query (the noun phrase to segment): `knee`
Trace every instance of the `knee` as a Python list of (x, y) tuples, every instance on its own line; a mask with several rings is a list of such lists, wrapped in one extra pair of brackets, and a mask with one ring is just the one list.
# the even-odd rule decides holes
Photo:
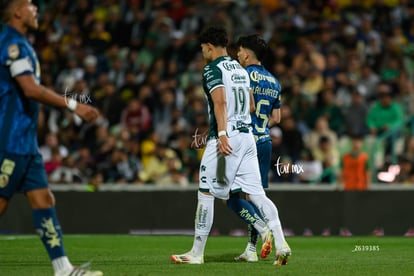
[(238, 202), (239, 197), (238, 197), (233, 194), (231, 194), (228, 200), (225, 201), (225, 203), (227, 206), (227, 207), (231, 208), (233, 204), (234, 205), (237, 201)]
[(0, 198), (0, 216), (6, 211), (8, 204), (8, 199), (1, 197)]
[(30, 204), (32, 209), (44, 209), (53, 207), (55, 204), (55, 200), (54, 196), (50, 190), (48, 189), (43, 189), (41, 190), (36, 190), (28, 192), (27, 195)]

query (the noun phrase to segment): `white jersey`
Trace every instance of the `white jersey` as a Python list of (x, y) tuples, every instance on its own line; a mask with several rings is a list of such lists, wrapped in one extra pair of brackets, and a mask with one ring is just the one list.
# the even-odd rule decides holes
[[(209, 192), (217, 198), (224, 199), (228, 199), (230, 191), (234, 192), (241, 191), (251, 195), (265, 195), (261, 180), (259, 166), (257, 156), (256, 145), (252, 134), (249, 129), (251, 121), (250, 112), (250, 80), (247, 71), (236, 61), (229, 57), (225, 56), (217, 59), (205, 66), (203, 73), (203, 86), (208, 100), (210, 124), (209, 139), (201, 161), (199, 177), (199, 190), (203, 192)], [(225, 87), (227, 106), (227, 132), (229, 143), (234, 150), (229, 156), (224, 156), (218, 152), (217, 124), (214, 112), (214, 104), (210, 93), (219, 87)]]
[(203, 87), (207, 97), (209, 110), (210, 128), (209, 137), (217, 137), (217, 124), (214, 112), (214, 104), (211, 97), (211, 92), (218, 87), (224, 87), (226, 92), (227, 108), (227, 117), (228, 129), (235, 128), (247, 127), (251, 124), (250, 107), (250, 80), (247, 71), (236, 61), (227, 56), (223, 56), (211, 62), (204, 67), (203, 72)]

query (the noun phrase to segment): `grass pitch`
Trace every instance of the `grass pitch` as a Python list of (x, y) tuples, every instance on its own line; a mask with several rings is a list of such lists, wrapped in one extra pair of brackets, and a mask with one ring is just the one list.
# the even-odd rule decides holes
[[(120, 235), (66, 235), (64, 241), (67, 254), (73, 264), (80, 264), (88, 261), (92, 261), (92, 268), (102, 270), (105, 276), (138, 275), (232, 275), (348, 275), (414, 275), (414, 239), (402, 237), (289, 237), (288, 241), (292, 249), (293, 253), (287, 266), (279, 267), (272, 266), (273, 253), (265, 260), (261, 260), (257, 263), (237, 263), (232, 259), (242, 252), (246, 243), (246, 238), (230, 237), (209, 237), (205, 253), (205, 265), (181, 265), (173, 264), (168, 257), (172, 254), (179, 254), (188, 251), (192, 244), (192, 236), (142, 236)], [(53, 275), (52, 267), (40, 241), (36, 236), (20, 236), (0, 235), (0, 276), (38, 276)]]

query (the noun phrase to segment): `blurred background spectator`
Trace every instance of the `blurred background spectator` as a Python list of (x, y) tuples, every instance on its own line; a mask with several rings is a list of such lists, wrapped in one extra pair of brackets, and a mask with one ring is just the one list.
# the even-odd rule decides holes
[(355, 134), (351, 139), (351, 148), (349, 152), (344, 153), (341, 157), (340, 164), (340, 168), (339, 172), (338, 181), (340, 187), (345, 190), (367, 190), (371, 183), (371, 179), (369, 157), (367, 153), (363, 151), (363, 136)]
[[(197, 182), (198, 168), (202, 149), (190, 148), (196, 131), (203, 134), (208, 126), (207, 108), (200, 80), (204, 62), (199, 52), (197, 36), (206, 25), (212, 23), (224, 25), (229, 32), (231, 45), (241, 34), (260, 33), (269, 44), (269, 52), (263, 64), (279, 79), (282, 86), (282, 123), (272, 131), (274, 163), (279, 159), (289, 164), (306, 161), (315, 177), (302, 177), (292, 174), (278, 176), (272, 169), (271, 182), (311, 182), (310, 179), (323, 179), (328, 182), (334, 181), (335, 172), (325, 178), (325, 173), (338, 170), (339, 156), (351, 149), (350, 136), (361, 135), (372, 165), (373, 183), (378, 180), (376, 172), (390, 165), (397, 165), (403, 149), (413, 161), (414, 107), (414, 21), (412, 15), (414, 7), (411, 1), (226, 1), (162, 0), (152, 1), (132, 0), (78, 1), (33, 0), (39, 6), (40, 28), (29, 36), (37, 51), (42, 69), (42, 82), (63, 94), (78, 95), (78, 100), (86, 101), (100, 109), (104, 119), (94, 125), (85, 124), (70, 112), (41, 107), (39, 124), (39, 144), (50, 177), (54, 182), (91, 184), (91, 190), (110, 182), (123, 182), (134, 184), (174, 183), (181, 185)], [(378, 150), (378, 145), (385, 141), (387, 145), (383, 151)], [(322, 163), (324, 173), (319, 175), (318, 162)], [(402, 167), (408, 172), (408, 161)]]

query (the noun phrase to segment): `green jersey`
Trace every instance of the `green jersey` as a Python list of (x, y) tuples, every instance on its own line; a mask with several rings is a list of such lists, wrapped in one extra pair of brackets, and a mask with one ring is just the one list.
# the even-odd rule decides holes
[(237, 128), (241, 127), (245, 127), (251, 124), (250, 110), (250, 98), (249, 93), (250, 81), (247, 71), (236, 61), (227, 56), (223, 56), (216, 59), (205, 66), (203, 70), (203, 86), (208, 102), (209, 121), (210, 123), (209, 137), (217, 137), (218, 135), (217, 123), (214, 111), (214, 104), (212, 100), (211, 94), (217, 87), (225, 87), (227, 106), (227, 122), (228, 126)]

